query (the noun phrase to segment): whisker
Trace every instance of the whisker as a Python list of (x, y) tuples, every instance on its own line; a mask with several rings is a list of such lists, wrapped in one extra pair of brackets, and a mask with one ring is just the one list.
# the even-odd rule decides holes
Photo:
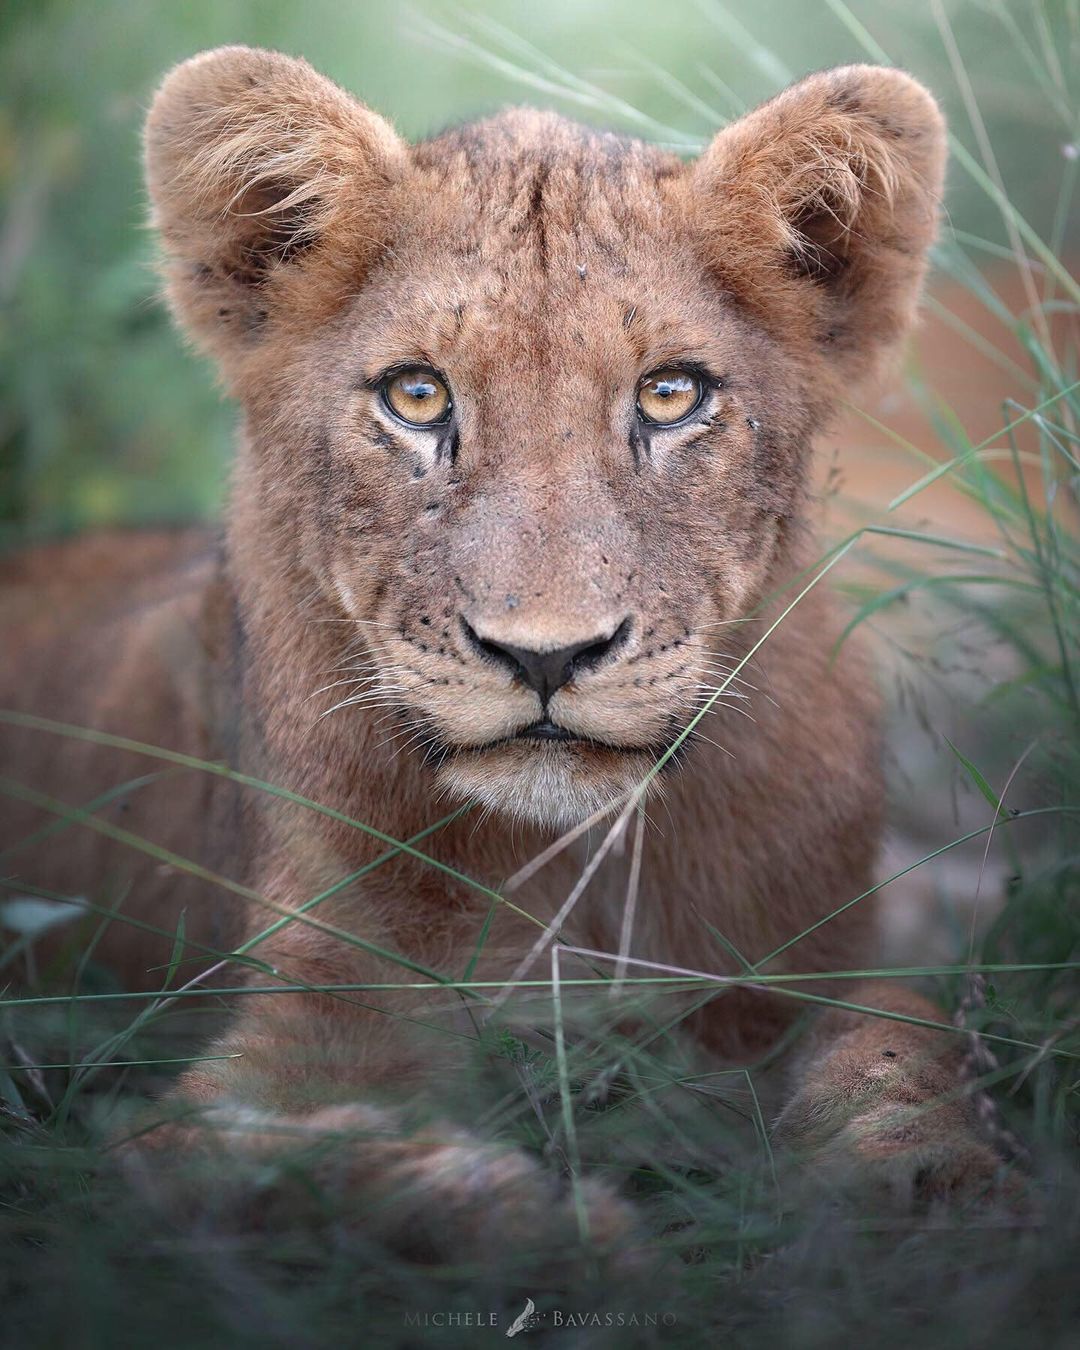
[(712, 745), (733, 760), (736, 758), (733, 752), (703, 733), (698, 726), (692, 728), (690, 733), (691, 737), (700, 739)]

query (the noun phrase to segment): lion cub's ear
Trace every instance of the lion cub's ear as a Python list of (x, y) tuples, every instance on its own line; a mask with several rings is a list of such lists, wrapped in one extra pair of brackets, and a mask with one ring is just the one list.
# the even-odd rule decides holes
[(719, 133), (691, 171), (692, 212), (710, 264), (722, 283), (782, 339), (823, 358), (822, 373), (846, 381), (862, 378), (904, 334), (912, 321), (929, 249), (936, 233), (945, 162), (945, 126), (935, 101), (921, 85), (899, 70), (856, 65), (811, 76)]
[[(146, 170), (155, 223), (166, 251), (169, 297), (185, 326), (229, 366), (230, 358), (255, 343), (266, 322), (286, 315), (291, 322), (326, 309), (348, 279), (354, 281), (386, 241), (386, 192), (406, 163), (406, 147), (389, 125), (300, 60), (246, 47), (226, 47), (198, 55), (171, 70), (155, 97), (145, 129)], [(332, 232), (333, 249), (320, 246)]]

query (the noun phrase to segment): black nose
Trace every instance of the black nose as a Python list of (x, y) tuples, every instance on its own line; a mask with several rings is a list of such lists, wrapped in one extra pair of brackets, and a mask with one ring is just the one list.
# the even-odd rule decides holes
[(579, 671), (595, 667), (625, 644), (630, 628), (630, 620), (626, 619), (610, 634), (591, 637), (579, 642), (553, 650), (537, 650), (494, 641), (484, 638), (463, 617), (462, 622), (465, 635), (471, 646), (482, 655), (504, 666), (536, 692), (545, 705), (553, 694), (571, 680)]

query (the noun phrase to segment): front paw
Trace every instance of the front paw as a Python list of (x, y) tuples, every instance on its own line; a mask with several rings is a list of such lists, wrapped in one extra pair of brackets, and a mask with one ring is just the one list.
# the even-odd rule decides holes
[(883, 1103), (847, 1121), (830, 1139), (802, 1155), (819, 1179), (830, 1187), (860, 1197), (875, 1196), (902, 1210), (922, 1209), (937, 1202), (966, 1203), (1004, 1198), (1012, 1205), (1020, 1200), (1020, 1186), (996, 1152), (984, 1143), (962, 1121), (950, 1120), (948, 1110), (926, 1102), (915, 1108), (907, 1103)]
[(364, 1105), (327, 1107), (304, 1116), (271, 1114), (218, 1105), (200, 1114), (196, 1122), (164, 1124), (126, 1151), (127, 1174), (177, 1220), (232, 1232), (343, 1229), (415, 1262), (490, 1265), (517, 1257), (571, 1270), (584, 1251), (609, 1260), (614, 1267), (632, 1269), (640, 1252), (635, 1211), (602, 1184), (585, 1177), (575, 1190), (520, 1149), (487, 1141), (451, 1125), (439, 1124), (408, 1134), (391, 1115)]
[(1009, 1172), (1000, 1155), (977, 1135), (972, 1109), (959, 1080), (938, 1063), (906, 1062), (890, 1052), (871, 1057), (841, 1048), (806, 1078), (776, 1122), (773, 1137), (796, 1158), (810, 1186), (879, 1200), (904, 1210), (919, 1209), (936, 1202), (1004, 1199), (1012, 1208), (1022, 1207), (1022, 1186), (1018, 1176)]

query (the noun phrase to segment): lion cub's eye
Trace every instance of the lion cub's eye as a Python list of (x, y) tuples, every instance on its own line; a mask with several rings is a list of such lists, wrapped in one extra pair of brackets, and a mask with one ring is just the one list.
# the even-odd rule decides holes
[(704, 394), (703, 382), (698, 376), (688, 371), (676, 368), (665, 368), (651, 374), (640, 382), (637, 397), (637, 411), (644, 421), (657, 425), (673, 425), (690, 415), (698, 406)]
[(383, 398), (390, 411), (400, 420), (412, 426), (431, 427), (443, 424), (448, 421), (451, 409), (451, 399), (449, 389), (442, 379), (429, 369), (417, 367), (400, 371), (387, 379), (382, 388)]

